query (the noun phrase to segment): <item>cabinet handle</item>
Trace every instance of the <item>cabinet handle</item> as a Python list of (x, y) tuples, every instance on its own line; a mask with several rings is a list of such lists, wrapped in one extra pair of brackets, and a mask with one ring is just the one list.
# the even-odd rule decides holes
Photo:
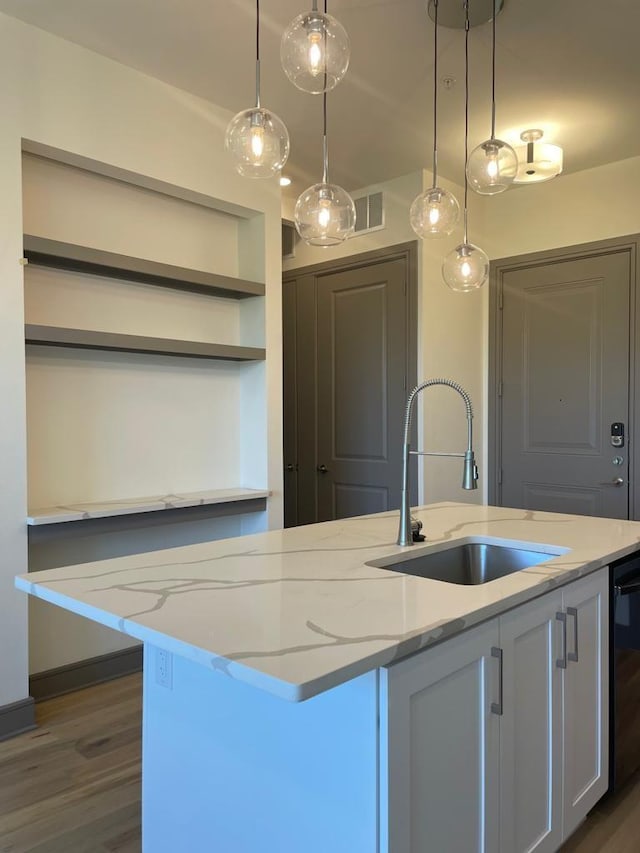
[(577, 608), (571, 607), (567, 607), (567, 615), (574, 617), (574, 651), (568, 653), (568, 661), (579, 662), (579, 650), (578, 627), (578, 612)]
[(503, 649), (496, 647), (492, 647), (491, 652), (492, 658), (496, 658), (498, 661), (498, 702), (491, 702), (491, 712), (502, 717), (503, 713)]
[(556, 659), (556, 667), (563, 669), (567, 669), (567, 614), (561, 611), (556, 613), (556, 620), (560, 621), (562, 625), (562, 656)]
[(318, 473), (324, 474), (328, 473), (328, 468), (323, 464), (319, 465), (318, 465), (316, 469)]

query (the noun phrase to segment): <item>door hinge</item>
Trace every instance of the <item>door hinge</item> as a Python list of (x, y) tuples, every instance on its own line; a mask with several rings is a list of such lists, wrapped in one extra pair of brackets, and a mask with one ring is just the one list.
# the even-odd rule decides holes
[(501, 286), (498, 292), (498, 310), (503, 310), (503, 291)]
[(498, 397), (502, 397), (503, 395), (503, 381), (500, 381), (498, 384)]
[(501, 468), (499, 469), (498, 470), (498, 480), (497, 478), (498, 485), (501, 485), (503, 481), (503, 469)]

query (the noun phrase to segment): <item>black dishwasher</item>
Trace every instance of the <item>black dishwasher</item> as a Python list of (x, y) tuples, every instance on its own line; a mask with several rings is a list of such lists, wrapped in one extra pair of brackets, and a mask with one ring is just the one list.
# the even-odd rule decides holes
[(640, 552), (611, 564), (610, 601), (610, 762), (609, 770), (610, 791), (618, 789), (640, 768)]

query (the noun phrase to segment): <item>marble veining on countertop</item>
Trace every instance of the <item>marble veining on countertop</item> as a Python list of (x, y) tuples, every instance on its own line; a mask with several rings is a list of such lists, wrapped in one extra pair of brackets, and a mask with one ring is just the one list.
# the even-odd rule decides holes
[(29, 510), (27, 521), (28, 525), (33, 526), (118, 516), (129, 514), (216, 504), (221, 503), (229, 503), (268, 497), (269, 491), (243, 488), (228, 488), (193, 492), (171, 493), (160, 495), (96, 502), (90, 502), (53, 506)]
[[(640, 549), (640, 523), (456, 503), (439, 503), (413, 511), (423, 522), (428, 541), (405, 549), (395, 545), (399, 514), (393, 512), (293, 528), (22, 575), (15, 580), (20, 589), (112, 628), (198, 662), (222, 674), (293, 701), (304, 700), (370, 670), (385, 665), (594, 570), (615, 559)], [(486, 537), (569, 550), (542, 563), (482, 585), (466, 586), (425, 579), (365, 565), (369, 561), (472, 537)]]

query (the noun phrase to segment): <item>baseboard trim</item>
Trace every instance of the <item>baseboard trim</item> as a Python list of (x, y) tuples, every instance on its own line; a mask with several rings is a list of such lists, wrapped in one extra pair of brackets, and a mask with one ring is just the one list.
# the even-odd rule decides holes
[(96, 684), (112, 680), (119, 677), (141, 671), (142, 667), (142, 645), (131, 648), (83, 660), (31, 675), (29, 681), (30, 693), (34, 700), (38, 702), (78, 690)]
[(34, 701), (33, 697), (27, 697), (26, 699), (6, 705), (0, 707), (0, 741), (7, 739), (36, 728)]

